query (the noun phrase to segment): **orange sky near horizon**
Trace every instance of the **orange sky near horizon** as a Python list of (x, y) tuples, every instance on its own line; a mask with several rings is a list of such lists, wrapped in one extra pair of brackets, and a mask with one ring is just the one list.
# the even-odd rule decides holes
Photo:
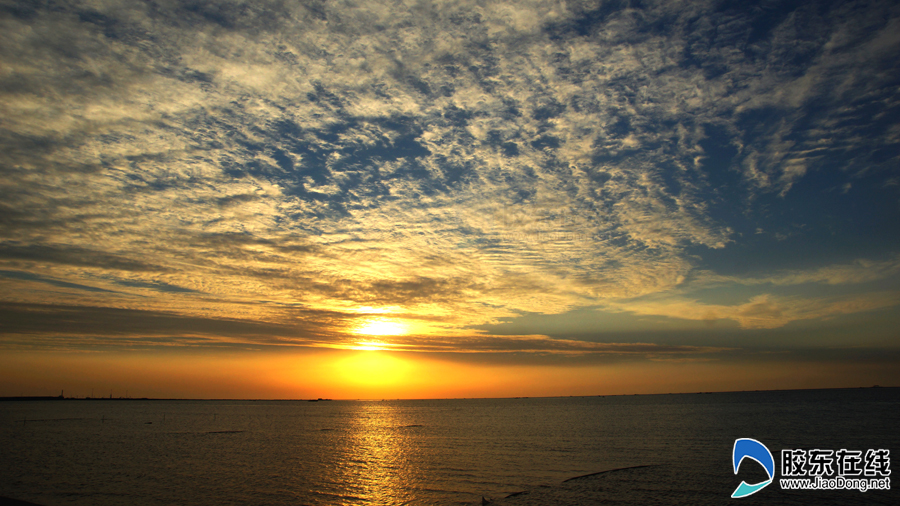
[(11, 352), (0, 357), (0, 396), (54, 396), (65, 390), (65, 397), (122, 397), (228, 399), (375, 399), (478, 398), (649, 394), (719, 391), (865, 387), (888, 382), (894, 373), (889, 365), (771, 361), (759, 363), (684, 361), (624, 361), (617, 363), (570, 365), (527, 365), (441, 358), (413, 353), (379, 351), (319, 350), (311, 352), (255, 353), (223, 353), (207, 352), (184, 354), (132, 352), (50, 353)]

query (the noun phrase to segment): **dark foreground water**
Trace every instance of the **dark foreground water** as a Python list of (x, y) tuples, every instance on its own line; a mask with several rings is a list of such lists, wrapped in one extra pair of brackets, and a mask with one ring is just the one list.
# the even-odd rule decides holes
[[(384, 401), (56, 401), (0, 402), (0, 495), (47, 505), (172, 505), (481, 504), (482, 496), (507, 504), (582, 504), (898, 504), (899, 491), (839, 492), (781, 491), (777, 483), (746, 499), (729, 498), (742, 479), (752, 483), (767, 478), (761, 468), (748, 461), (735, 477), (730, 456), (736, 438), (755, 438), (772, 450), (778, 467), (779, 449), (900, 449), (900, 388), (526, 399)], [(567, 478), (610, 469), (651, 464), (655, 466), (618, 472), (562, 483)], [(530, 493), (501, 499), (522, 490)]]

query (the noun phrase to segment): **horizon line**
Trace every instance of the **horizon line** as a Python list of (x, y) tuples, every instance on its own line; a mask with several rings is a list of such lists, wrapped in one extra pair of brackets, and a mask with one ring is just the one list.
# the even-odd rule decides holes
[(649, 396), (656, 395), (689, 395), (765, 392), (789, 392), (835, 390), (888, 389), (900, 388), (900, 385), (884, 386), (880, 384), (870, 386), (817, 388), (773, 389), (734, 390), (716, 391), (676, 392), (644, 393), (612, 394), (578, 395), (533, 396), (489, 397), (457, 397), (435, 398), (340, 398), (336, 399), (326, 398), (197, 398), (131, 397), (74, 397), (52, 396), (0, 396), (0, 402), (15, 401), (91, 400), (104, 401), (238, 401), (255, 402), (262, 401), (295, 402), (372, 401), (378, 402), (389, 401), (420, 401), (443, 400), (496, 400), (519, 399), (548, 399), (571, 398), (614, 397)]

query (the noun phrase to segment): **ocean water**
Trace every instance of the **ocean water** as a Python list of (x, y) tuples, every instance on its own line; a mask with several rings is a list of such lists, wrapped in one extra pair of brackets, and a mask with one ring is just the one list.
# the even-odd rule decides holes
[[(763, 442), (776, 455), (781, 448), (872, 449), (900, 450), (900, 388), (556, 398), (374, 401), (140, 401), (81, 400), (0, 402), (0, 495), (47, 505), (224, 505), (481, 504), (482, 497), (506, 504), (504, 496), (525, 491), (554, 493), (556, 504), (733, 504), (730, 494), (742, 479), (753, 482), (766, 475), (750, 466), (735, 477), (730, 454), (736, 438), (749, 437)], [(747, 504), (897, 504), (898, 491), (780, 491), (772, 489), (741, 500)], [(590, 487), (568, 490), (568, 478), (612, 469), (647, 465), (654, 466), (598, 476)]]

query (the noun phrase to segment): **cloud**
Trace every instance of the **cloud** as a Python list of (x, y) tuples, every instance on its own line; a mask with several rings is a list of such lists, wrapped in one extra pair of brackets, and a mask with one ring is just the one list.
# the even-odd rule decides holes
[[(13, 349), (81, 351), (87, 349), (205, 348), (254, 350), (282, 347), (326, 347), (352, 349), (360, 346), (360, 340), (346, 333), (336, 340), (334, 329), (336, 319), (354, 325), (369, 320), (365, 314), (352, 315), (318, 311), (302, 311), (297, 319), (281, 318), (278, 323), (231, 318), (192, 317), (170, 312), (125, 309), (102, 307), (4, 303), (0, 308), (3, 321), (0, 331), (2, 346)], [(398, 336), (387, 336), (371, 342), (383, 349), (421, 353), (483, 354), (496, 356), (525, 354), (540, 357), (569, 357), (587, 359), (711, 359), (729, 350), (722, 347), (641, 343), (601, 343), (564, 339), (553, 339), (540, 335), (508, 335), (502, 336), (463, 334), (439, 336), (410, 334)]]
[(900, 293), (892, 292), (875, 292), (862, 295), (825, 298), (780, 297), (767, 294), (755, 296), (745, 303), (732, 305), (711, 304), (675, 297), (662, 301), (650, 301), (625, 305), (615, 304), (611, 307), (641, 315), (665, 316), (672, 318), (705, 321), (713, 324), (718, 320), (726, 319), (736, 321), (743, 329), (771, 329), (778, 328), (799, 320), (828, 319), (842, 315), (870, 311), (894, 306), (900, 303)]
[(894, 257), (886, 260), (876, 261), (865, 259), (860, 259), (848, 264), (829, 265), (813, 269), (783, 271), (770, 273), (763, 277), (741, 276), (723, 276), (707, 272), (696, 272), (695, 284), (700, 285), (708, 285), (727, 284), (787, 286), (818, 283), (829, 285), (857, 284), (888, 280), (900, 274), (900, 258)]
[(153, 346), (157, 345), (176, 346), (194, 346), (199, 345), (253, 347), (290, 345), (320, 346), (324, 342), (322, 335), (332, 319), (342, 317), (325, 312), (305, 312), (303, 318), (277, 324), (250, 320), (185, 316), (177, 313), (104, 307), (11, 303), (4, 303), (0, 311), (4, 315), (2, 331), (4, 343), (18, 347), (82, 349), (94, 345), (113, 347)]
[(165, 267), (142, 262), (125, 256), (106, 253), (91, 249), (67, 246), (63, 247), (39, 244), (21, 245), (7, 243), (0, 245), (0, 258), (6, 260), (61, 264), (85, 267), (101, 267), (107, 269), (130, 271), (167, 271)]
[[(891, 297), (795, 300), (765, 295), (743, 305), (700, 307), (680, 298), (689, 280), (745, 285), (860, 282), (894, 274), (895, 268), (878, 263), (765, 275), (738, 279), (697, 271), (698, 251), (726, 250), (743, 240), (740, 230), (762, 228), (773, 198), (786, 202), (811, 175), (828, 173), (828, 183), (851, 196), (862, 186), (853, 178), (874, 177), (884, 188), (898, 159), (897, 89), (890, 77), (898, 13), (888, 1), (860, 11), (851, 2), (820, 13), (808, 5), (790, 9), (715, 8), (712, 2), (583, 3), (529, 2), (414, 3), (403, 9), (388, 3), (109, 2), (93, 4), (72, 1), (47, 10), (23, 2), (7, 4), (0, 22), (0, 173), (0, 268), (20, 273), (6, 301), (154, 311), (216, 321), (229, 315), (268, 324), (296, 313), (351, 315), (361, 306), (401, 307), (405, 317), (459, 338), (461, 329), (528, 312), (551, 314), (603, 304), (633, 312), (699, 318), (708, 311), (752, 329), (887, 304)], [(334, 336), (317, 335), (315, 342), (344, 343), (349, 316), (330, 319)], [(674, 299), (631, 307), (634, 297)], [(107, 299), (78, 286), (117, 292)], [(887, 112), (868, 122), (874, 110)]]

